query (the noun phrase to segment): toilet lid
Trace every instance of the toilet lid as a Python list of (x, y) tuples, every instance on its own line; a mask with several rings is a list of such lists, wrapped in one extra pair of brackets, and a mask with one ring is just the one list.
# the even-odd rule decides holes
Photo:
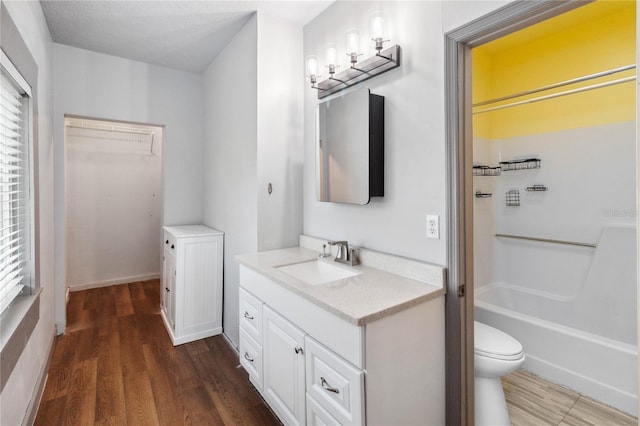
[(476, 321), (474, 323), (474, 344), (475, 354), (491, 358), (510, 360), (515, 360), (522, 357), (523, 349), (522, 345), (515, 339), (509, 335), (495, 328)]

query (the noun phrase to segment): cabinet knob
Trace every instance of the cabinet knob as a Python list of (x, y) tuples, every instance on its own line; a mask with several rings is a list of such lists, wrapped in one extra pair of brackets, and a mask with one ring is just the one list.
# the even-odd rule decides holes
[(165, 291), (168, 292), (170, 291), (169, 288), (165, 287)]
[(253, 363), (254, 362), (254, 358), (250, 357), (248, 353), (246, 352), (245, 351), (244, 358), (247, 360)]
[(321, 384), (323, 388), (329, 392), (335, 393), (338, 394), (340, 393), (340, 390), (336, 388), (330, 386), (324, 377), (321, 377)]
[(249, 314), (249, 313), (245, 311), (244, 313), (244, 317), (247, 319), (252, 320), (255, 318)]
[(174, 245), (172, 243), (171, 248), (172, 249), (174, 249)]
[(168, 244), (169, 242), (169, 240), (167, 240), (166, 239), (165, 244)]
[(296, 347), (295, 350), (296, 354), (300, 354), (303, 353), (303, 348), (301, 347)]

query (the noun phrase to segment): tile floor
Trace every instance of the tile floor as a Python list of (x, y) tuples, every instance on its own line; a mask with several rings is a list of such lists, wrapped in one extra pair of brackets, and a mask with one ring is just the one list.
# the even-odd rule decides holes
[(637, 418), (586, 397), (575, 391), (540, 378), (529, 372), (521, 370), (503, 377), (502, 381), (511, 419), (512, 426), (544, 426), (548, 425), (559, 426), (638, 426)]

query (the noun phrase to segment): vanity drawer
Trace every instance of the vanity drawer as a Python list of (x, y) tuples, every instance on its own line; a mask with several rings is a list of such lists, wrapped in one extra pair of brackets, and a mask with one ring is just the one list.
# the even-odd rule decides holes
[(308, 394), (306, 396), (307, 408), (306, 410), (307, 426), (341, 425), (339, 424), (341, 423), (332, 416), (318, 403)]
[(245, 330), (257, 343), (262, 343), (262, 318), (263, 302), (258, 299), (246, 291), (242, 287), (239, 290), (239, 320), (240, 328)]
[(341, 424), (357, 425), (364, 424), (365, 419), (364, 392), (364, 372), (358, 369), (307, 335), (305, 339), (306, 361), (306, 388), (308, 395)]
[(239, 343), (239, 355), (240, 363), (249, 374), (250, 380), (259, 391), (262, 392), (263, 386), (263, 377), (262, 346), (258, 343), (242, 328), (240, 328)]

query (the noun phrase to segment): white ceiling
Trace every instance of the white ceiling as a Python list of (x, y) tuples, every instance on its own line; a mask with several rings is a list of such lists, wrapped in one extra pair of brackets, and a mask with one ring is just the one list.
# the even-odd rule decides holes
[(331, 4), (334, 0), (286, 1), (237, 1), (203, 0), (199, 1), (181, 0), (130, 1), (116, 0), (97, 1), (77, 0), (40, 0), (52, 38), (55, 42), (107, 54), (192, 72), (202, 72), (242, 27), (255, 11), (290, 20), (303, 25), (310, 21)]

